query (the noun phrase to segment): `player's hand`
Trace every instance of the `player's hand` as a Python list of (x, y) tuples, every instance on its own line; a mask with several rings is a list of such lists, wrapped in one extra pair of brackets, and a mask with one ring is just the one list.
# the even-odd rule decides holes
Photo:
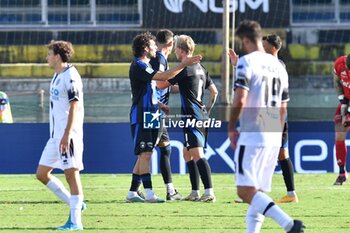
[(235, 150), (237, 145), (237, 143), (239, 136), (240, 133), (239, 132), (237, 129), (232, 130), (234, 131), (229, 131), (228, 134), (228, 136), (231, 142), (231, 144), (230, 144), (232, 149)]
[(61, 155), (63, 153), (67, 153), (69, 145), (70, 137), (69, 133), (67, 133), (65, 132), (60, 142), (60, 146), (59, 147)]
[(228, 54), (230, 58), (231, 62), (232, 65), (235, 66), (236, 66), (237, 63), (239, 58), (239, 55), (236, 54), (234, 50), (230, 48)]
[(167, 115), (171, 114), (170, 113), (170, 107), (169, 106), (159, 102), (158, 104), (161, 111), (162, 111)]
[(187, 66), (199, 63), (202, 59), (202, 56), (201, 55), (198, 55), (194, 56), (185, 58), (182, 62), (185, 66)]

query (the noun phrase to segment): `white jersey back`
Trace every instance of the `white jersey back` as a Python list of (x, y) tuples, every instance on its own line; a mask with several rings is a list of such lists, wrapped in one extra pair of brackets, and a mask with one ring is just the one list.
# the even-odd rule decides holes
[(282, 129), (280, 114), (280, 109), (281, 103), (289, 100), (288, 91), (288, 74), (277, 58), (264, 52), (256, 51), (241, 57), (238, 61), (236, 68), (236, 73), (235, 88), (243, 88), (249, 91), (245, 107), (240, 117), (240, 124), (241, 132), (237, 144), (261, 146), (276, 146), (280, 147), (281, 143)]
[(79, 105), (72, 129), (72, 137), (76, 137), (78, 139), (83, 137), (84, 104), (83, 101), (83, 92), (81, 76), (80, 75), (74, 66), (70, 65), (60, 74), (55, 73), (50, 85), (50, 137), (52, 138), (61, 139), (64, 133), (64, 131), (67, 125), (68, 118), (70, 106), (70, 102), (74, 100), (78, 101)]

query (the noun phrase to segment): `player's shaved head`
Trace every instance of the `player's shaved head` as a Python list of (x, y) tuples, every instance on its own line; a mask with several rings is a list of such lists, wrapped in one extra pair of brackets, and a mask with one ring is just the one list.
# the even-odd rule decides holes
[(135, 57), (140, 57), (145, 53), (145, 49), (150, 47), (150, 41), (153, 40), (155, 41), (155, 37), (149, 32), (144, 32), (146, 33), (139, 34), (134, 37), (132, 47), (133, 53)]
[(260, 24), (258, 22), (250, 20), (242, 20), (236, 30), (235, 34), (241, 39), (242, 39), (245, 37), (247, 38), (255, 44), (257, 44), (258, 40), (262, 38), (262, 32)]
[(348, 56), (347, 54), (346, 61), (346, 65), (347, 69), (349, 69), (350, 71), (350, 53)]
[(166, 44), (172, 40), (174, 35), (173, 32), (167, 29), (163, 29), (159, 31), (156, 36), (156, 42), (160, 44)]
[(70, 61), (70, 60), (74, 54), (74, 52), (73, 45), (69, 42), (60, 40), (58, 41), (52, 40), (47, 46), (48, 49), (53, 51), (55, 55), (59, 54), (62, 60), (62, 62), (66, 62)]

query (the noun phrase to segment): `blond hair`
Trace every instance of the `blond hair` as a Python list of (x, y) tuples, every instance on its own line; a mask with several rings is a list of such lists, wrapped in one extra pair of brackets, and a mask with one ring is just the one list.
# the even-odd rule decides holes
[(175, 46), (175, 48), (179, 48), (183, 50), (188, 54), (192, 55), (195, 49), (195, 44), (193, 40), (190, 36), (185, 35), (181, 35), (176, 37)]

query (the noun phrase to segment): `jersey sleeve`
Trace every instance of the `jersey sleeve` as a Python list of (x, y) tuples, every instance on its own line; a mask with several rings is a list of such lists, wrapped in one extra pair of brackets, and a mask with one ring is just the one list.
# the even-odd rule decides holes
[(283, 66), (283, 69), (281, 71), (281, 80), (283, 80), (282, 83), (282, 96), (281, 101), (284, 102), (288, 102), (290, 100), (289, 95), (289, 87), (288, 74), (284, 68)]
[(236, 66), (235, 81), (234, 85), (234, 89), (238, 88), (242, 88), (248, 90), (249, 92), (249, 84), (251, 79), (252, 73), (251, 68), (245, 58), (246, 57), (240, 57), (238, 61)]
[(152, 57), (150, 61), (150, 63), (153, 69), (157, 71), (161, 71), (160, 68), (160, 60), (159, 56), (157, 56), (154, 58)]
[(168, 82), (172, 84), (173, 85), (177, 84), (177, 83), (181, 82), (181, 81), (186, 75), (186, 68), (184, 69), (178, 74), (173, 78), (168, 80)]
[(146, 64), (142, 62), (138, 61), (136, 64), (135, 74), (135, 78), (141, 81), (146, 82), (150, 82), (155, 74), (158, 72), (151, 67), (150, 67)]
[(82, 81), (80, 76), (78, 72), (77, 71), (75, 72), (71, 72), (70, 78), (65, 80), (66, 90), (67, 88), (68, 100), (69, 102), (74, 101), (79, 101), (81, 97), (82, 91)]
[(202, 66), (202, 68), (205, 72), (205, 78), (206, 76), (205, 85), (205, 89), (208, 89), (209, 86), (213, 84), (214, 84), (207, 70)]

